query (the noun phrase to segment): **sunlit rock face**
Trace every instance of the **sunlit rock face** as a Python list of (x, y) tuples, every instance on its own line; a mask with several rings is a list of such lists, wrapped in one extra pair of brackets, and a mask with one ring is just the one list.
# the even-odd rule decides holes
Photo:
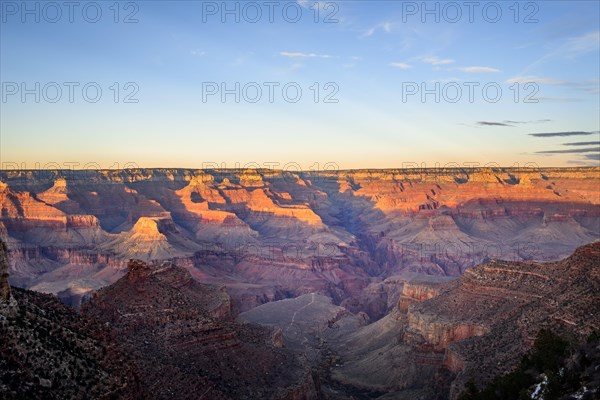
[(15, 285), (58, 294), (76, 307), (80, 300), (68, 301), (70, 294), (79, 300), (124, 275), (128, 258), (147, 260), (173, 260), (187, 268), (195, 279), (205, 282), (226, 285), (242, 312), (269, 301), (313, 293), (325, 295), (355, 312), (364, 311), (373, 319), (380, 318), (397, 305), (401, 288), (395, 288), (389, 279), (405, 272), (441, 276), (461, 276), (468, 268), (493, 259), (520, 260), (556, 260), (568, 255), (578, 246), (592, 241), (600, 235), (600, 168), (511, 169), (449, 169), (371, 170), (294, 173), (270, 170), (210, 170), (152, 169), (101, 171), (0, 171), (0, 236), (6, 240), (11, 257), (11, 282)]

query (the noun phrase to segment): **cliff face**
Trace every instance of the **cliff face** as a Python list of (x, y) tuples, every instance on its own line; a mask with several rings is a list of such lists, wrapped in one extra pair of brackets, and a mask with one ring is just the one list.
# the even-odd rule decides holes
[[(455, 398), (462, 390), (466, 381), (473, 376), (478, 383), (485, 383), (494, 377), (505, 373), (515, 368), (523, 353), (530, 349), (538, 330), (544, 328), (582, 340), (600, 326), (598, 307), (600, 303), (600, 241), (581, 247), (571, 256), (559, 262), (547, 263), (519, 262), (515, 263), (497, 262), (474, 268), (457, 281), (448, 291), (429, 301), (415, 306), (415, 310), (425, 313), (434, 313), (457, 322), (484, 325), (488, 331), (483, 335), (449, 345), (449, 364), (458, 374), (452, 386), (451, 397)], [(451, 311), (449, 304), (457, 304)], [(489, 349), (503, 349), (493, 353)], [(461, 362), (450, 362), (454, 359)]]
[(428, 348), (435, 351), (444, 351), (452, 343), (467, 339), (476, 336), (482, 336), (488, 333), (488, 328), (484, 326), (466, 322), (458, 322), (441, 319), (438, 315), (424, 314), (411, 310), (408, 315), (408, 327), (404, 337), (406, 343), (419, 346), (423, 349)]
[(571, 256), (561, 261), (552, 263), (516, 262), (496, 261), (468, 270), (463, 277), (449, 284), (440, 295), (409, 307), (405, 342), (445, 352), (444, 365), (457, 375), (452, 385), (451, 397), (455, 398), (462, 390), (466, 381), (472, 377), (479, 383), (484, 383), (515, 368), (522, 355), (529, 350), (538, 331), (543, 328), (574, 336), (582, 340), (600, 326), (600, 316), (597, 311), (600, 303), (600, 241), (580, 248)]
[(578, 246), (593, 240), (600, 234), (599, 168), (526, 169), (494, 168), (422, 169), (290, 173), (271, 170), (176, 170), (162, 169), (107, 171), (0, 171), (0, 234), (7, 242), (13, 258), (11, 280), (16, 285), (53, 293), (87, 293), (113, 282), (125, 274), (127, 259), (159, 260), (170, 259), (186, 266), (196, 279), (227, 286), (241, 309), (248, 309), (270, 300), (318, 292), (377, 318), (389, 311), (394, 301), (373, 277), (385, 279), (408, 271), (433, 275), (460, 276), (466, 269), (494, 258), (513, 260), (556, 260), (569, 254)]
[(492, 261), (468, 270), (462, 277), (448, 282), (431, 281), (431, 277), (415, 277), (404, 282), (397, 308), (377, 322), (358, 329), (350, 335), (330, 345), (341, 361), (331, 369), (331, 376), (337, 383), (366, 390), (392, 393), (389, 398), (457, 398), (471, 377), (480, 386), (516, 368), (523, 355), (532, 347), (535, 337), (541, 329), (549, 329), (562, 335), (583, 341), (600, 326), (600, 241), (579, 248), (570, 256), (560, 261), (547, 263)]
[(424, 301), (436, 296), (439, 295), (440, 291), (443, 286), (440, 282), (422, 281), (409, 281), (404, 283), (398, 304), (399, 311), (407, 312), (410, 305), (416, 303)]
[(213, 287), (197, 283), (185, 269), (168, 262), (148, 264), (139, 260), (131, 260), (128, 265), (128, 273), (115, 283), (99, 291), (82, 308), (83, 315), (111, 326), (117, 333), (117, 338), (134, 360), (141, 372), (142, 384), (149, 388), (153, 398), (167, 398), (196, 399), (204, 393), (213, 399), (256, 398), (289, 400), (317, 398), (317, 390), (309, 370), (290, 352), (282, 347), (275, 331), (236, 323), (231, 300), (224, 288)]

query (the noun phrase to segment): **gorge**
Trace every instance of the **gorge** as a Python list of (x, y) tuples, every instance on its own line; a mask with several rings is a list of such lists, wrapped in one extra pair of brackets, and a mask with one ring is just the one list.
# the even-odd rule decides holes
[[(184, 382), (217, 398), (337, 399), (358, 398), (457, 398), (470, 378), (482, 384), (513, 369), (540, 329), (550, 328), (582, 339), (598, 328), (600, 206), (600, 167), (570, 168), (473, 168), (296, 172), (268, 170), (206, 170), (160, 169), (67, 171), (0, 171), (0, 237), (7, 245), (6, 272), (0, 272), (0, 297), (6, 302), (33, 302), (21, 288), (10, 290), (6, 277), (12, 286), (56, 295), (62, 302), (80, 311), (82, 318), (109, 328), (110, 344), (126, 355), (133, 382), (143, 381), (156, 398), (185, 397)], [(246, 361), (259, 355), (266, 357), (260, 368), (269, 378), (246, 369)], [(250, 387), (232, 379), (235, 374), (263, 384)], [(168, 367), (174, 381), (164, 381), (155, 366)], [(221, 366), (211, 374), (213, 358), (223, 360)], [(116, 384), (108, 375), (101, 388)]]

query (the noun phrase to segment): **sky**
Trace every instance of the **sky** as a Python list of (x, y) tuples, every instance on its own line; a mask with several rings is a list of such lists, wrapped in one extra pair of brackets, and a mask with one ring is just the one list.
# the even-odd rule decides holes
[(164, 1), (28, 2), (1, 1), (0, 15), (0, 79), (2, 83), (0, 118), (0, 164), (3, 169), (165, 167), (179, 168), (258, 167), (305, 170), (455, 166), (559, 166), (600, 165), (600, 1), (447, 2), (375, 1)]

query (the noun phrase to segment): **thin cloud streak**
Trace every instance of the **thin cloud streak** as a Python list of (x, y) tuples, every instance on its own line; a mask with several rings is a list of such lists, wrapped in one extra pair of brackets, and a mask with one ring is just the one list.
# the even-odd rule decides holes
[(591, 153), (600, 152), (600, 150), (596, 147), (592, 147), (590, 148), (575, 149), (557, 150), (537, 151), (536, 154), (567, 154), (586, 153)]
[(364, 33), (360, 35), (360, 38), (364, 38), (372, 36), (377, 30), (382, 30), (387, 33), (390, 33), (392, 30), (392, 23), (390, 22), (383, 22), (379, 24), (370, 28), (363, 32)]
[(533, 133), (529, 134), (530, 136), (539, 137), (555, 137), (576, 136), (582, 136), (587, 135), (600, 134), (600, 131), (593, 131), (589, 132), (581, 131), (574, 131), (570, 132), (563, 132), (541, 133)]
[(525, 121), (521, 121), (505, 120), (501, 122), (495, 121), (480, 121), (476, 122), (477, 125), (488, 126), (494, 126), (513, 127), (514, 125), (521, 124), (533, 124), (550, 122), (553, 120), (547, 119), (541, 119), (543, 120)]
[(476, 66), (472, 66), (470, 67), (466, 67), (458, 68), (460, 71), (468, 73), (495, 73), (500, 72), (500, 70), (495, 68), (490, 67)]
[(324, 55), (312, 53), (291, 52), (281, 52), (278, 54), (285, 57), (296, 58), (334, 58), (334, 56), (328, 55)]
[(600, 141), (595, 141), (597, 142), (579, 142), (563, 143), (563, 146), (583, 146), (596, 145), (600, 146)]
[(393, 62), (389, 64), (389, 65), (395, 68), (401, 69), (402, 70), (406, 70), (411, 68), (413, 67), (409, 64), (396, 62)]
[(441, 59), (435, 56), (431, 57), (425, 57), (421, 59), (421, 61), (435, 66), (440, 65), (444, 65), (451, 64), (455, 62), (455, 60), (451, 59)]
[(477, 125), (488, 126), (495, 126), (510, 127), (513, 125), (502, 122), (497, 122), (483, 121), (479, 121), (478, 120)]

